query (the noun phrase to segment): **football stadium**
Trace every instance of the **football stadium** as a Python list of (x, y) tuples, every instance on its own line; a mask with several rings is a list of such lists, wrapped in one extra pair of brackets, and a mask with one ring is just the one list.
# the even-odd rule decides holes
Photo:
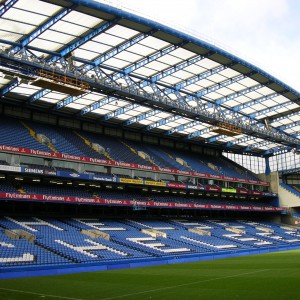
[(0, 299), (70, 299), (77, 300), (100, 299), (282, 299), (299, 298), (300, 254), (300, 93), (255, 65), (199, 38), (131, 12), (106, 3), (82, 0), (5, 0), (0, 2)]

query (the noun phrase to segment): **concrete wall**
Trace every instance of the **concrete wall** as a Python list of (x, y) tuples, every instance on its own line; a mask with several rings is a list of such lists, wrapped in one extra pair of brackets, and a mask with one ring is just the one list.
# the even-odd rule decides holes
[(278, 188), (279, 202), (280, 206), (287, 207), (295, 207), (300, 206), (300, 197), (287, 190), (279, 185), (278, 184)]
[(295, 227), (299, 228), (300, 226), (300, 218), (298, 218), (288, 215), (282, 215), (282, 223), (284, 223), (292, 226)]

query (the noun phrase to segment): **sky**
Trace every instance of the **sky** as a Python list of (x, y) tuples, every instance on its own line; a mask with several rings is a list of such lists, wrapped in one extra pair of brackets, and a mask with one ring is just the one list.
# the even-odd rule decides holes
[(230, 52), (251, 63), (279, 79), (300, 93), (300, 78), (299, 74), (300, 66), (300, 0), (294, 0), (108, 0), (99, 0), (99, 2), (110, 3), (121, 8), (127, 8), (150, 19), (154, 19), (172, 27), (179, 27), (182, 32), (193, 32), (203, 39)]

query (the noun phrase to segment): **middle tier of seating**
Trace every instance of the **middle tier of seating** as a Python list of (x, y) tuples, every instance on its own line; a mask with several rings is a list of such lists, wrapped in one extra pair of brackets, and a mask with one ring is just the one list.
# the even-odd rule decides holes
[(171, 192), (165, 193), (155, 193), (126, 190), (118, 190), (101, 188), (77, 186), (48, 185), (39, 183), (39, 184), (16, 182), (12, 182), (0, 180), (0, 189), (2, 193), (15, 193), (14, 199), (18, 199), (16, 194), (20, 194), (20, 199), (22, 199), (24, 195), (46, 195), (66, 197), (99, 198), (109, 200), (120, 200), (143, 201), (143, 202), (150, 201), (169, 203), (178, 203), (201, 204), (235, 206), (276, 207), (275, 200), (264, 197), (256, 199), (242, 199), (218, 197), (205, 197), (205, 195), (200, 196), (188, 195), (183, 195), (176, 192), (176, 194)]

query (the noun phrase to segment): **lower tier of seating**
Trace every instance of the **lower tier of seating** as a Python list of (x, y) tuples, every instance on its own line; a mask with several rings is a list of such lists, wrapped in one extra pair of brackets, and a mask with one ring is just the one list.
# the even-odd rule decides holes
[(19, 266), (33, 266), (77, 264), (92, 262), (106, 263), (105, 262), (176, 256), (180, 255), (218, 253), (232, 251), (236, 252), (246, 250), (293, 245), (300, 245), (300, 229), (285, 225), (265, 221), (257, 222), (246, 220), (231, 220), (227, 221), (213, 220), (178, 219), (162, 219), (158, 220), (140, 219), (121, 219), (75, 218), (43, 218), (31, 216), (1, 216), (0, 221), (0, 265), (2, 269)]

